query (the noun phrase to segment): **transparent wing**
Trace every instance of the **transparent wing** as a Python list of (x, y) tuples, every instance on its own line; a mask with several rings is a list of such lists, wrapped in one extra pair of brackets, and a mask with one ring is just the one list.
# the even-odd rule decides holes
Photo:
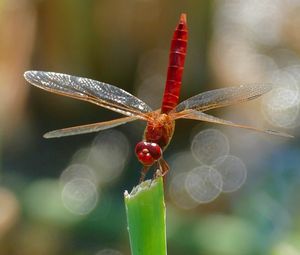
[(67, 128), (51, 131), (45, 134), (44, 133), (44, 138), (57, 138), (61, 137), (68, 136), (83, 134), (89, 133), (96, 132), (114, 127), (133, 121), (138, 119), (140, 118), (132, 116), (130, 117), (126, 117), (113, 120), (109, 121), (102, 122), (84, 125), (73, 127)]
[(218, 89), (205, 92), (201, 93), (186, 100), (182, 102), (175, 108), (174, 112), (179, 112), (188, 109), (194, 109), (200, 111), (206, 111), (212, 109), (226, 106), (235, 104), (254, 99), (266, 93), (272, 89), (272, 84), (252, 84), (250, 85), (242, 85), (238, 87), (231, 87)]
[(50, 92), (66, 96), (93, 103), (128, 116), (132, 116), (137, 115), (142, 116), (146, 113), (153, 111), (147, 104), (129, 93), (117, 87), (90, 79), (63, 74), (59, 73), (38, 71), (28, 71), (24, 73), (25, 79), (30, 83), (40, 88)]
[(233, 122), (221, 119), (205, 113), (193, 110), (187, 110), (185, 116), (182, 112), (182, 115), (178, 118), (191, 119), (198, 120), (212, 123), (225, 125), (233, 127), (241, 128), (256, 131), (278, 136), (287, 137), (293, 137), (293, 136), (282, 132), (270, 130), (265, 130), (254, 127), (243, 125), (237, 124)]

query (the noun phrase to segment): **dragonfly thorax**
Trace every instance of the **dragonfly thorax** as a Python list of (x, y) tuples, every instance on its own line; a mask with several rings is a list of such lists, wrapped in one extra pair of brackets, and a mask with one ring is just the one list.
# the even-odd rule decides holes
[(153, 112), (151, 118), (152, 116), (152, 121), (148, 121), (144, 134), (144, 140), (150, 143), (154, 143), (158, 144), (161, 148), (163, 150), (166, 148), (169, 143), (174, 131), (175, 126), (175, 122), (169, 115), (165, 114), (161, 114), (157, 112)]
[(146, 166), (150, 166), (156, 161), (161, 158), (162, 154), (162, 150), (160, 146), (158, 144), (149, 142), (142, 141), (138, 143), (135, 148), (135, 152), (138, 159), (142, 164)]

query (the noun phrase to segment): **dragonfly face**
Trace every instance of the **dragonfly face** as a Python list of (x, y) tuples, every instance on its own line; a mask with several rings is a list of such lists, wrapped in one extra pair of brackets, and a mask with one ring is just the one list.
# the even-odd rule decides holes
[(152, 165), (158, 160), (162, 157), (162, 150), (160, 146), (158, 144), (149, 142), (142, 141), (138, 143), (135, 148), (135, 152), (138, 159), (144, 166), (150, 166)]

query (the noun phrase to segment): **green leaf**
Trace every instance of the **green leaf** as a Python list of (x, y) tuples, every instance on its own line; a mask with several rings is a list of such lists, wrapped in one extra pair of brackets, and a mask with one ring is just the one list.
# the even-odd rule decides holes
[(132, 192), (129, 195), (126, 190), (124, 195), (127, 217), (128, 228), (130, 239), (130, 243), (132, 255), (167, 255), (166, 246), (166, 221), (163, 182), (161, 177), (160, 177), (152, 181), (148, 180), (133, 188)]

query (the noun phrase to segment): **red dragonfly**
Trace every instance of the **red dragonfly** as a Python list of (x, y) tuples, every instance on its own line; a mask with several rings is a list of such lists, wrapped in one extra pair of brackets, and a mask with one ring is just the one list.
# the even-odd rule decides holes
[(34, 71), (29, 71), (25, 72), (24, 76), (27, 81), (36, 86), (47, 91), (61, 95), (89, 102), (122, 114), (128, 116), (112, 120), (91, 124), (61, 129), (49, 132), (44, 135), (45, 138), (54, 138), (87, 133), (96, 132), (121, 125), (136, 120), (142, 120), (148, 122), (144, 132), (143, 140), (136, 145), (135, 150), (136, 156), (143, 166), (140, 181), (144, 180), (146, 174), (151, 166), (156, 162), (160, 170), (160, 174), (163, 176), (168, 172), (169, 168), (162, 155), (169, 143), (173, 135), (175, 126), (175, 120), (180, 119), (190, 119), (203, 121), (262, 132), (269, 134), (290, 137), (290, 135), (281, 132), (269, 130), (264, 130), (257, 128), (238, 124), (212, 116), (204, 112), (213, 109), (247, 101), (254, 99), (266, 93), (272, 89), (272, 85), (268, 84), (262, 84), (242, 85), (238, 87), (230, 87), (212, 90), (198, 94), (178, 104), (187, 47), (187, 31), (186, 14), (181, 14), (180, 19), (173, 36), (169, 56), (169, 63), (165, 88), (161, 109), (153, 111), (146, 103), (127, 92), (119, 88), (112, 85), (90, 79), (52, 72)]

